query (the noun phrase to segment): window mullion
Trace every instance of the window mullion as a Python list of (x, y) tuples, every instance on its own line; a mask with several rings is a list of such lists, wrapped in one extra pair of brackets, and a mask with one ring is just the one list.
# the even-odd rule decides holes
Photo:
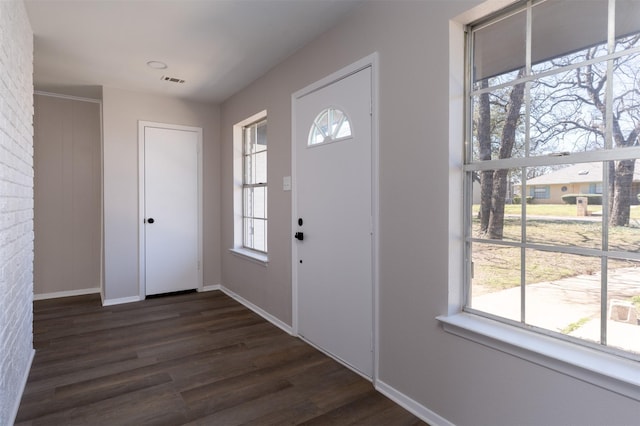
[(472, 171), (493, 170), (503, 168), (513, 168), (525, 166), (529, 167), (558, 165), (582, 163), (589, 163), (597, 161), (612, 161), (623, 160), (636, 157), (640, 157), (640, 146), (633, 146), (622, 149), (602, 150), (594, 151), (578, 152), (567, 154), (533, 156), (526, 158), (522, 157), (487, 160), (470, 163), (464, 165), (464, 171)]
[[(613, 65), (614, 59), (609, 58), (607, 61), (607, 79), (605, 87), (605, 108), (606, 112), (605, 123), (605, 148), (610, 149), (614, 147), (613, 134)], [(607, 345), (607, 327), (608, 283), (608, 259), (606, 255), (601, 257), (601, 287), (600, 332), (601, 336), (600, 341), (602, 345)], [(607, 195), (603, 199), (602, 249), (606, 252), (608, 251), (608, 233), (610, 205), (610, 177), (609, 169), (616, 166), (614, 162), (603, 162), (603, 192)], [(608, 19), (607, 30), (608, 54), (614, 53), (615, 47), (615, 0), (609, 0), (608, 5)]]
[[(523, 194), (521, 196), (521, 241), (522, 245), (520, 251), (520, 302), (521, 322), (526, 324), (526, 299), (527, 269), (526, 246), (527, 237), (526, 214), (527, 207), (526, 206), (526, 171), (526, 167), (522, 167), (521, 172), (521, 191)], [(532, 45), (531, 41), (532, 25), (532, 17), (531, 0), (529, 0), (527, 4), (526, 20), (525, 51), (525, 76), (531, 76), (531, 59)], [(530, 154), (530, 106), (531, 101), (530, 96), (530, 81), (525, 82), (524, 103), (525, 145), (525, 158), (528, 158)]]
[(521, 170), (521, 217), (521, 234), (520, 265), (520, 288), (521, 322), (526, 323), (526, 243), (527, 239), (526, 228), (526, 215), (527, 205), (526, 201), (527, 197), (526, 192), (526, 185), (527, 181), (526, 176), (526, 167), (522, 167)]

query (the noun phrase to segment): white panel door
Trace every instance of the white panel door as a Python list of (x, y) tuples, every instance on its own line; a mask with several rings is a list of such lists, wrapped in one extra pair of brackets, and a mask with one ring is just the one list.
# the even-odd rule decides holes
[(144, 232), (145, 256), (144, 260), (146, 295), (150, 295), (192, 289), (199, 287), (198, 190), (198, 148), (199, 136), (197, 132), (153, 127), (145, 127), (144, 136)]
[[(294, 261), (297, 267), (297, 326), (299, 335), (368, 377), (373, 376), (373, 354), (372, 349), (373, 327), (372, 210), (371, 68), (369, 67), (295, 100), (295, 170), (296, 228), (299, 234), (294, 251), (297, 255)], [(313, 124), (318, 115), (327, 110), (333, 111), (328, 116)], [(314, 144), (309, 145), (310, 137)]]

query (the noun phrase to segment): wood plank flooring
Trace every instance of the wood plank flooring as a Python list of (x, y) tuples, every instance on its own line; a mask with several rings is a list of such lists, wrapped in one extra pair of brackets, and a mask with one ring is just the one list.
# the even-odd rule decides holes
[(221, 292), (192, 293), (149, 299), (141, 302), (101, 308), (99, 295), (90, 295), (34, 302), (34, 342), (36, 353), (15, 425), (111, 425), (294, 425), (425, 425), (420, 420), (373, 389), (372, 384), (300, 340), (290, 336)]

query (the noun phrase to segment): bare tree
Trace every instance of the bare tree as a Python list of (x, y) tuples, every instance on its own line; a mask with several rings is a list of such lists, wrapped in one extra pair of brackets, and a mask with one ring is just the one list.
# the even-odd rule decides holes
[[(640, 55), (636, 53), (611, 60), (613, 71), (613, 81), (608, 81), (607, 62), (596, 62), (577, 68), (570, 72), (555, 74), (550, 77), (536, 80), (532, 87), (531, 123), (535, 133), (531, 139), (531, 152), (548, 153), (556, 149), (568, 149), (572, 152), (587, 151), (604, 148), (608, 110), (606, 101), (607, 91), (612, 91), (612, 110), (611, 131), (614, 147), (621, 148), (639, 145), (640, 123), (640, 92), (638, 88), (640, 61)], [(636, 159), (630, 159), (609, 163), (609, 224), (613, 226), (625, 226), (629, 225), (630, 207), (635, 201), (632, 186)], [(581, 61), (589, 61), (606, 52), (605, 46), (601, 45), (547, 62), (546, 67), (558, 67)], [(617, 47), (626, 48), (637, 45), (640, 36), (636, 35), (617, 42)]]
[[(492, 158), (492, 139), (499, 133), (497, 158), (502, 159), (512, 157), (517, 138), (516, 134), (521, 118), (521, 111), (524, 99), (524, 82), (513, 86), (506, 94), (504, 102), (499, 102), (499, 96), (492, 104), (491, 95), (487, 92), (479, 95), (477, 115), (475, 122), (476, 129), (475, 133), (478, 140), (480, 160), (488, 160)], [(508, 184), (508, 170), (504, 169), (481, 171), (481, 203), (480, 212), (481, 232), (491, 239), (503, 239), (504, 213)], [(488, 88), (488, 82), (486, 79), (478, 83), (480, 88)], [(524, 69), (519, 69), (516, 78), (524, 77)]]

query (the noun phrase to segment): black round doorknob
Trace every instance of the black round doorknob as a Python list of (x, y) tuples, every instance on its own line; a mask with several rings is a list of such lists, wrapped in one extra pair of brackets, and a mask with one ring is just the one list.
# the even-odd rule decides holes
[(156, 221), (152, 218), (148, 218), (147, 221), (147, 223), (152, 224)]

